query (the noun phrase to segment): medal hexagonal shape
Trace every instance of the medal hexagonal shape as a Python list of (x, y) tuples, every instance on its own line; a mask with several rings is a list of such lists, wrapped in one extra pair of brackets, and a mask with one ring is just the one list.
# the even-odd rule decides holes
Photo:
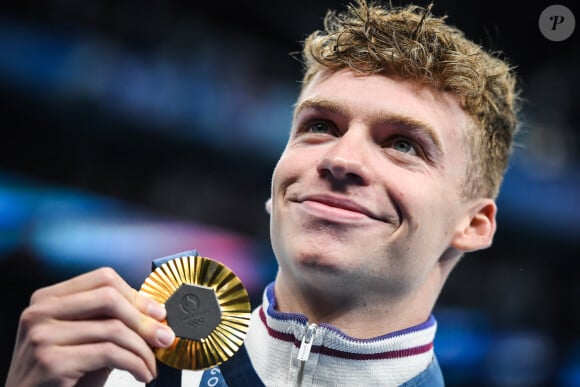
[(214, 290), (210, 288), (202, 286), (183, 283), (171, 296), (165, 303), (167, 311), (167, 323), (172, 328), (176, 335), (182, 338), (200, 341), (208, 337), (213, 330), (217, 327), (221, 320), (221, 310)]

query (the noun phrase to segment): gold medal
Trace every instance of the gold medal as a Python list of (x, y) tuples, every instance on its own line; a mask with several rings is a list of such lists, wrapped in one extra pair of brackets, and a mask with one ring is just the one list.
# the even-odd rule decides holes
[(176, 339), (170, 347), (155, 349), (155, 355), (160, 361), (175, 368), (182, 369), (202, 370), (218, 365), (232, 357), (242, 344), (248, 330), (251, 313), (251, 308), (247, 292), (240, 280), (231, 270), (222, 264), (208, 258), (197, 256), (182, 256), (162, 264), (149, 275), (141, 286), (140, 293), (166, 305), (167, 313), (167, 324), (175, 331)]

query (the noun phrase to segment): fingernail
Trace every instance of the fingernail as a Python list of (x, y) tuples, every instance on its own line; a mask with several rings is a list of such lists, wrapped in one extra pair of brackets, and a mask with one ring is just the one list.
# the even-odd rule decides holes
[(151, 317), (156, 319), (160, 321), (165, 319), (166, 315), (166, 309), (164, 305), (160, 303), (154, 302), (152, 302), (148, 304), (147, 312)]
[(173, 342), (175, 338), (175, 335), (173, 331), (169, 328), (162, 328), (157, 331), (157, 339), (159, 343), (162, 347), (166, 347), (170, 346)]

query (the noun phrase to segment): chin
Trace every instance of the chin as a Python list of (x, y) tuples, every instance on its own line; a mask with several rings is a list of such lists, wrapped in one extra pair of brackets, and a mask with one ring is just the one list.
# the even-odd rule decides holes
[(345, 270), (334, 260), (330, 259), (322, 259), (319, 257), (314, 257), (310, 256), (304, 259), (300, 259), (298, 263), (302, 268), (304, 270), (337, 275), (338, 275)]
[(305, 280), (316, 286), (330, 283), (343, 285), (354, 278), (358, 278), (359, 274), (357, 268), (353, 266), (353, 262), (344, 259), (344, 257), (326, 255), (315, 255), (310, 254), (300, 257), (296, 257), (295, 265), (300, 277)]

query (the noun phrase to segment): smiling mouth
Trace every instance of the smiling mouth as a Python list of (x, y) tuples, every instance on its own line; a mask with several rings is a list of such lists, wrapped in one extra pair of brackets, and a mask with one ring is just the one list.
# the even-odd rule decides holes
[(367, 209), (350, 200), (331, 197), (307, 197), (298, 201), (298, 202), (304, 210), (311, 214), (311, 215), (333, 221), (349, 221), (374, 220), (384, 221)]

